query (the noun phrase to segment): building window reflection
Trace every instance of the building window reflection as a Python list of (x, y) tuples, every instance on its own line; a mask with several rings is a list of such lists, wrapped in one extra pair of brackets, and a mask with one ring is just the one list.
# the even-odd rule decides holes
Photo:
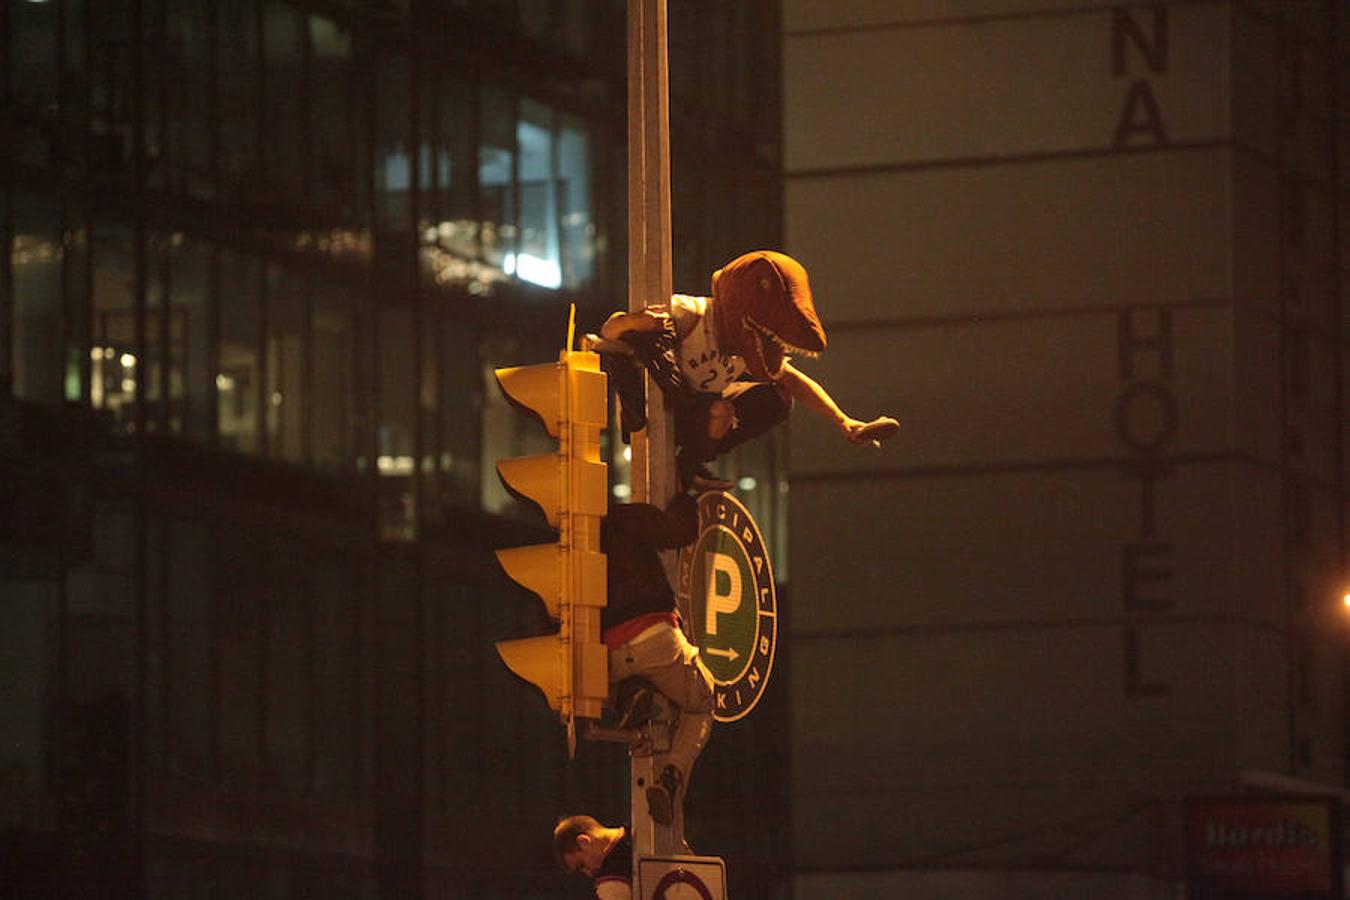
[[(120, 434), (138, 427), (378, 484), (386, 535), (408, 537), (455, 506), (511, 509), (494, 476), (493, 459), (522, 451), (537, 435), (501, 405), (490, 367), (548, 356), (506, 334), (522, 316), (573, 299), (609, 306), (622, 271), (604, 251), (604, 223), (622, 220), (622, 149), (605, 128), (607, 109), (622, 109), (621, 82), (605, 83), (609, 57), (592, 59), (598, 82), (537, 80), (483, 58), (467, 59), (455, 29), (484, 23), (480, 4), (449, 5), (411, 42), (385, 40), (339, 6), (318, 12), (281, 0), (229, 4), (166, 0), (142, 17), (125, 4), (18, 4), (7, 21), (16, 147), (64, 141), (90, 163), (53, 173), (51, 185), (9, 192), (6, 262), (12, 293), (6, 372), (18, 396), (41, 403), (87, 402)], [(522, 41), (550, 42), (579, 60), (599, 45), (622, 47), (622, 35), (585, 3), (501, 5), (493, 29), (524, 27)], [(704, 270), (711, 245), (723, 259), (723, 217), (701, 215), (686, 246), (700, 248), (689, 267)], [(53, 157), (19, 154), (36, 172)]]
[[(509, 671), (485, 663), (482, 647), (535, 626), (538, 613), (504, 596), (479, 551), (517, 527), (481, 513), (539, 519), (500, 487), (497, 459), (556, 450), (556, 442), (502, 397), (493, 368), (552, 359), (561, 345), (570, 301), (584, 331), (622, 302), (624, 13), (617, 0), (448, 0), (438, 3), (299, 3), (292, 0), (9, 0), (0, 15), (8, 174), (0, 200), (0, 451), (19, 441), (15, 541), (2, 542), (29, 580), (4, 586), (20, 601), (7, 623), (24, 647), (52, 641), (19, 661), (50, 708), (16, 725), (19, 789), (0, 772), (0, 822), (24, 822), (37, 849), (75, 846), (90, 863), (59, 874), (63, 884), (102, 884), (99, 860), (123, 858), (127, 821), (154, 825), (112, 892), (165, 896), (370, 896), (391, 890), (389, 849), (368, 839), (399, 818), (438, 848), (466, 807), (510, 813), (533, 804), (527, 781), (558, 777), (523, 691), (506, 693)], [(494, 863), (463, 882), (458, 860), (443, 856), (420, 876), (435, 892), (527, 894), (535, 876)], [(700, 278), (725, 255), (706, 206), (681, 229)], [(708, 160), (698, 190), (734, 194), (738, 160)], [(391, 776), (405, 798), (423, 790), (418, 770), (428, 772), (425, 821), (383, 802)], [(385, 715), (390, 698), (422, 697), (415, 719)], [(486, 715), (483, 699), (501, 696), (508, 708)], [(619, 805), (623, 778), (605, 787)], [(419, 540), (415, 553), (385, 544)]]

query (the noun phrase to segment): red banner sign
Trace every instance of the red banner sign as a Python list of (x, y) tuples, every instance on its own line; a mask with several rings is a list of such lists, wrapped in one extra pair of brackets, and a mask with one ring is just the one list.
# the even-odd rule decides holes
[(1188, 879), (1192, 885), (1235, 895), (1254, 894), (1270, 896), (1322, 894), (1329, 897), (1340, 880), (1336, 877), (1337, 853), (1332, 803), (1325, 801), (1297, 799), (1285, 800), (1233, 800), (1189, 800), (1185, 809)]

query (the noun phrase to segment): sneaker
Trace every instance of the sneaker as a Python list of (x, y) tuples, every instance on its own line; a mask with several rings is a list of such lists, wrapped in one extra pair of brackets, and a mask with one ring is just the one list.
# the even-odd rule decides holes
[(715, 476), (706, 466), (701, 466), (691, 475), (691, 485), (696, 492), (701, 493), (712, 491), (728, 491), (735, 485), (732, 481)]
[(656, 824), (669, 827), (672, 823), (674, 816), (674, 806), (681, 780), (681, 775), (674, 765), (667, 765), (655, 782), (647, 787), (646, 794), (649, 815)]
[(896, 419), (889, 417), (881, 417), (864, 425), (855, 435), (855, 439), (858, 443), (875, 447), (880, 447), (881, 443), (897, 434), (899, 430), (899, 424)]

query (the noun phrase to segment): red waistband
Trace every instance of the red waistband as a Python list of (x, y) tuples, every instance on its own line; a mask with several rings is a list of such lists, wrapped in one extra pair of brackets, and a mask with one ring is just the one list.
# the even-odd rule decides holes
[(679, 621), (675, 612), (655, 612), (644, 614), (617, 624), (605, 630), (602, 636), (602, 640), (610, 650), (616, 649), (620, 646), (632, 640), (642, 632), (654, 625), (666, 623), (677, 629)]

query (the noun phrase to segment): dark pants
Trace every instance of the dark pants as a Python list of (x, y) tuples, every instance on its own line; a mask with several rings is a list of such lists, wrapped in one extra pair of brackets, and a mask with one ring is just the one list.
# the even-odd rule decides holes
[[(719, 394), (699, 394), (696, 402), (676, 409), (676, 442), (682, 449), (682, 456), (689, 454), (688, 462), (694, 464), (706, 462), (726, 453), (743, 443), (758, 437), (786, 420), (792, 405), (792, 400), (785, 390), (774, 383), (744, 380), (732, 383)], [(708, 435), (711, 405), (719, 399), (731, 402), (735, 411), (735, 424), (720, 440)]]

